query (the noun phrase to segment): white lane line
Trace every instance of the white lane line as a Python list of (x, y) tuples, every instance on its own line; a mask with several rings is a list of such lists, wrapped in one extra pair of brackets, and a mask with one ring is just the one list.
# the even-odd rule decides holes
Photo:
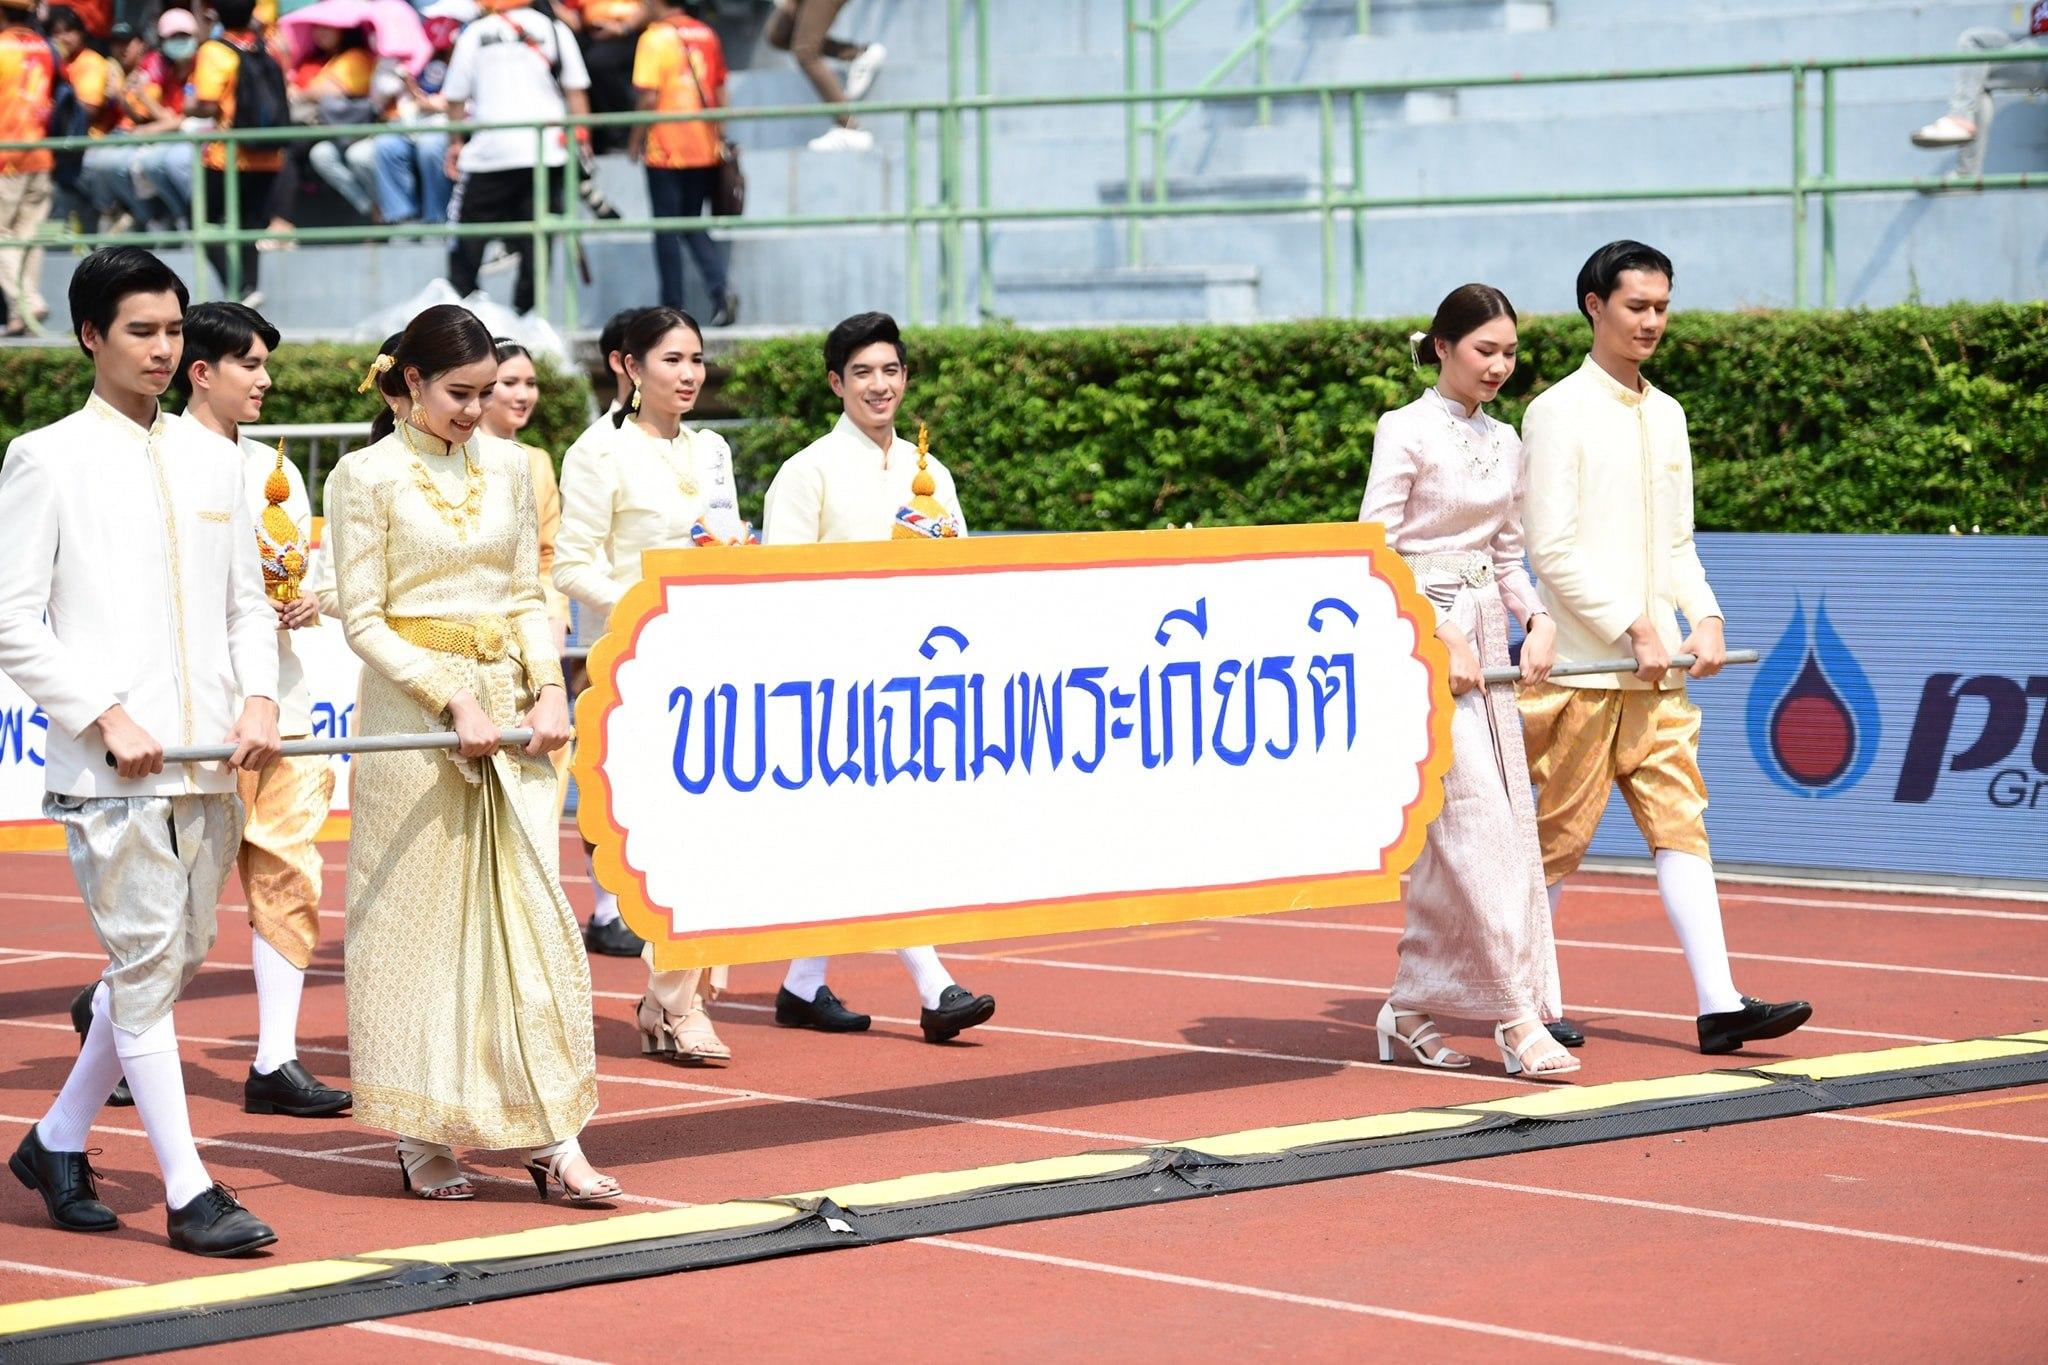
[(6, 950), (8, 955), (0, 958), (0, 966), (22, 965), (57, 958), (58, 954), (54, 952), (17, 952), (13, 950)]
[[(600, 1361), (401, 1325), (394, 1323), (368, 1321), (336, 1325), (343, 1328), (455, 1348), (546, 1365), (606, 1365)], [(138, 1287), (148, 1282), (10, 1260), (0, 1260), (0, 1271), (9, 1271), (55, 1279), (68, 1279), (103, 1287)]]
[(911, 1244), (1242, 1297), (1288, 1305), (1354, 1314), (1593, 1353), (1677, 1365), (1702, 1365), (1694, 1358), (1477, 1321), (1357, 1302), (1280, 1291), (1248, 1285), (987, 1245), (950, 1238), (918, 1238)]
[(1560, 1199), (1796, 1231), (2043, 1265), (2048, 1265), (2048, 1255), (1834, 1225), (1739, 1213), (1730, 1211), (1461, 1176), (1426, 1170), (1393, 1170), (1388, 1175)]
[(745, 1102), (746, 1096), (722, 1096), (703, 1100), (604, 1113), (593, 1118), (592, 1124), (607, 1123), (623, 1119), (660, 1115)]
[[(1731, 951), (1730, 960), (1751, 961), (1871, 971), (1920, 974), (2033, 983), (2048, 983), (2048, 976), (1936, 967)], [(1276, 917), (1242, 917), (1217, 920), (1213, 922), (1240, 926), (1296, 928), (1399, 935), (1403, 927), (1324, 921), (1296, 920)], [(1554, 941), (1560, 947), (1666, 955), (1682, 955), (1683, 950), (1677, 946), (1633, 944), (1609, 941), (1558, 938)]]
[[(2048, 913), (1994, 910), (1985, 908), (1910, 904), (1775, 895), (1741, 891), (1738, 884), (1723, 881), (1718, 888), (1721, 901), (1812, 909), (1865, 911), (2003, 920), (2048, 921)], [(1635, 897), (1658, 897), (1661, 893), (1653, 887), (1588, 886), (1579, 890), (1579, 895), (1621, 895)], [(1955, 894), (1931, 886), (1926, 893), (1932, 896)], [(2040, 897), (2026, 894), (2012, 899), (2029, 902), (2038, 901)], [(1568, 907), (1560, 907), (1564, 913), (1569, 913)], [(1573, 897), (1568, 889), (1567, 900)]]
[[(378, 1169), (390, 1173), (397, 1173), (396, 1158), (377, 1159), (328, 1151), (312, 1150), (195, 1135), (194, 1141), (199, 1148), (284, 1157)], [(465, 1167), (465, 1173), (472, 1183), (500, 1184), (524, 1188), (532, 1188), (530, 1176), (509, 1177)], [(616, 1196), (616, 1201), (664, 1209), (691, 1207), (685, 1203), (629, 1194)], [(90, 1130), (97, 1134), (147, 1140), (145, 1130), (95, 1123)], [(24, 1127), (37, 1123), (38, 1119), (0, 1113), (0, 1124), (12, 1124)], [(388, 1149), (388, 1141), (374, 1146)]]
[[(1008, 957), (1001, 954), (947, 953), (950, 960), (996, 962), (1014, 966), (1089, 971), (1331, 991), (1355, 992), (1370, 995), (1385, 995), (1391, 988), (1385, 985), (1318, 981), (1242, 974), (1233, 974), (1030, 957)], [(1578, 1001), (1569, 1007), (1573, 1013), (1694, 1023), (1697, 1016), (1625, 1009)], [(1953, 1041), (1941, 1037), (1807, 1025), (1800, 1032), (1918, 1043)]]
[(1836, 1113), (1821, 1113), (1809, 1117), (1912, 1130), (1938, 1132), (1957, 1135), (2048, 1145), (2048, 1136), (2009, 1133), (1954, 1126)]

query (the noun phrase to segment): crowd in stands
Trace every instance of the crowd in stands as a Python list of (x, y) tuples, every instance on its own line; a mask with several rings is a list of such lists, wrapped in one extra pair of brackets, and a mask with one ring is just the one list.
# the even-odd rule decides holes
[[(333, 197), (310, 206), (330, 222), (390, 225), (529, 221), (533, 212), (535, 157), (545, 164), (550, 212), (563, 213), (568, 157), (578, 156), (588, 186), (595, 153), (625, 152), (645, 166), (651, 210), (658, 217), (696, 217), (710, 208), (724, 141), (721, 125), (704, 122), (535, 134), (503, 131), (453, 139), (441, 125), (639, 111), (693, 112), (725, 104), (727, 64), (719, 38), (692, 0), (179, 0), (134, 0), (140, 22), (118, 21), (114, 0), (0, 0), (0, 139), (90, 135), (89, 151), (0, 151), (0, 278), (8, 335), (35, 329), (48, 313), (39, 291), (40, 249), (26, 244), (62, 225), (78, 233), (171, 232), (190, 225), (195, 199), (190, 145), (137, 141), (151, 134), (296, 125), (334, 130), (323, 140), (238, 146), (233, 226), (252, 233), (288, 234), (324, 187)], [(879, 44), (853, 45), (830, 35), (844, 0), (778, 0), (766, 30), (770, 44), (790, 52), (826, 102), (860, 98), (887, 55)], [(722, 246), (707, 232), (657, 234), (654, 251), (662, 303), (682, 307), (686, 255), (711, 297), (710, 325), (730, 325), (739, 316)], [(207, 222), (228, 222), (227, 143), (207, 143), (200, 158)], [(469, 235), (451, 240), (447, 275), (459, 294), (473, 291), (494, 239)], [(237, 245), (238, 275), (244, 301), (259, 302), (262, 253), (292, 245), (278, 234)], [(518, 268), (513, 304), (522, 312), (535, 304), (530, 239), (512, 231), (497, 246)], [(810, 145), (816, 151), (868, 150), (873, 136), (844, 116)], [(229, 249), (207, 251), (219, 279), (229, 281)], [(844, 86), (826, 61), (847, 63)]]

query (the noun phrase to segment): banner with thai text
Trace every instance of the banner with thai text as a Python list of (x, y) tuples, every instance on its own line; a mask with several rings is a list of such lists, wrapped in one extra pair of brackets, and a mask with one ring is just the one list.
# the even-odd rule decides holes
[(580, 824), (598, 848), (596, 868), (664, 969), (1394, 899), (1437, 808), (1449, 754), (1446, 667), (1429, 608), (1377, 527), (1356, 524), (679, 551), (654, 554), (591, 655), (591, 685), (578, 704)]

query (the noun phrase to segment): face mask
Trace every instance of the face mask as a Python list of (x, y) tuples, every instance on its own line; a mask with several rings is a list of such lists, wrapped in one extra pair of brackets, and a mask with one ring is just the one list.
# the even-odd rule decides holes
[(160, 49), (166, 58), (174, 62), (181, 62), (189, 59), (196, 53), (197, 39), (190, 36), (178, 36), (163, 40)]

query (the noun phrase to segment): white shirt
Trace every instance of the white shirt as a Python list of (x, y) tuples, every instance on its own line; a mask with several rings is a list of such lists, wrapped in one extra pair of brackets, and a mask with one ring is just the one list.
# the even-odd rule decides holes
[[(449, 101), (466, 103), (468, 121), (560, 120), (568, 115), (563, 90), (587, 90), (591, 82), (574, 35), (560, 21), (551, 21), (530, 7), (484, 16), (465, 28), (455, 44), (441, 94)], [(536, 149), (536, 132), (527, 129), (490, 131), (475, 134), (463, 146), (457, 164), (463, 173), (472, 174), (533, 167)], [(545, 133), (545, 165), (556, 167), (566, 164), (566, 137), (560, 128)]]
[(49, 714), (45, 785), (50, 792), (81, 797), (124, 797), (234, 791), (236, 775), (223, 765), (170, 764), (159, 774), (125, 782), (108, 765), (95, 721), (114, 704), (164, 746), (220, 743), (237, 719), (238, 698), (278, 696), (274, 613), (265, 599), (245, 495), (243, 460), (233, 444), (189, 419), (159, 413), (150, 428), (140, 427), (94, 395), (82, 411), (10, 442), (0, 482), (0, 668)]
[[(282, 737), (303, 737), (311, 734), (311, 699), (303, 667), (292, 646), (293, 630), (277, 629), (279, 729)], [(275, 447), (267, 447), (245, 436), (238, 441), (244, 457), (246, 499), (253, 529), (269, 504), (264, 485), (277, 464)], [(282, 466), (290, 490), (282, 507), (297, 528), (298, 543), (303, 546), (308, 543), (312, 513), (303, 478), (289, 457)], [(307, 569), (301, 578), (303, 594), (317, 596), (309, 586), (312, 568), (310, 553)]]
[(737, 523), (737, 493), (730, 448), (719, 434), (684, 427), (673, 443), (649, 435), (630, 417), (619, 427), (606, 417), (579, 438), (565, 456), (560, 477), (562, 513), (553, 566), (553, 583), (562, 592), (607, 617), (642, 572), (642, 556), (649, 550), (690, 547), (692, 525), (708, 518)]
[[(830, 432), (785, 461), (769, 488), (764, 505), (762, 539), (767, 545), (890, 540), (898, 511), (909, 504), (918, 463), (915, 444), (894, 433), (886, 453), (843, 414)], [(935, 455), (927, 462), (939, 503), (959, 522), (963, 536), (967, 530), (952, 477)]]
[[(1620, 383), (1588, 357), (1581, 367), (1532, 401), (1522, 423), (1528, 482), (1523, 511), (1525, 537), (1541, 600), (1556, 622), (1558, 660), (1568, 662), (1630, 656), (1627, 629), (1640, 617), (1649, 615), (1666, 647), (1675, 651), (1682, 640), (1674, 610), (1694, 625), (1723, 613), (1709, 585), (1695, 546), (1692, 467), (1685, 418), (1679, 403), (1646, 382), (1640, 395)], [(1648, 686), (1628, 673), (1557, 679), (1563, 685), (1634, 690)], [(1658, 685), (1666, 689), (1684, 686), (1684, 674), (1673, 672)]]

